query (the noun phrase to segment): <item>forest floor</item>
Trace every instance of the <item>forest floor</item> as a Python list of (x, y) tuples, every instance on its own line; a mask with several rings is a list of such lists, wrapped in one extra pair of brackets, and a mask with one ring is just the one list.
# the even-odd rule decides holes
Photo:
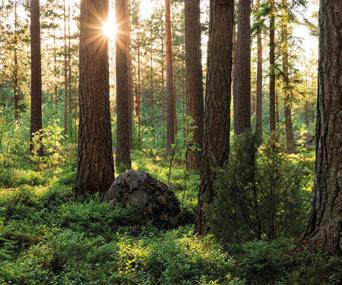
[[(0, 284), (163, 284), (167, 285), (198, 284), (341, 284), (342, 268), (342, 259), (304, 250), (297, 251), (298, 245), (294, 240), (283, 239), (272, 242), (259, 241), (223, 246), (212, 236), (200, 237), (194, 234), (193, 225), (184, 225), (172, 230), (157, 229), (152, 223), (142, 221), (129, 210), (121, 208), (111, 208), (96, 195), (83, 198), (75, 198), (73, 194), (73, 184), (75, 176), (75, 164), (70, 162), (74, 153), (66, 153), (46, 161), (32, 161), (27, 157), (10, 157), (0, 156), (1, 163), (0, 174)], [(199, 182), (198, 174), (185, 172), (183, 161), (177, 159), (172, 167), (171, 184), (181, 203), (183, 210), (194, 215), (196, 207)], [(169, 162), (157, 151), (151, 151), (142, 152), (134, 151), (133, 168), (147, 171), (160, 180), (167, 182), (169, 175)]]

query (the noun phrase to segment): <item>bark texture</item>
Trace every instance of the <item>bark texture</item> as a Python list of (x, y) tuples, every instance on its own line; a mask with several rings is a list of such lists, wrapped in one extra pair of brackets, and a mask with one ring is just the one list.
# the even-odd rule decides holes
[(236, 65), (235, 70), (236, 74), (236, 78), (234, 91), (236, 91), (235, 98), (234, 113), (235, 111), (234, 119), (235, 117), (234, 126), (235, 134), (239, 135), (243, 133), (251, 127), (251, 28), (250, 24), (251, 6), (251, 0), (239, 0), (238, 5), (238, 17), (237, 34)]
[(115, 8), (116, 12), (116, 20), (118, 32), (116, 35), (116, 74), (117, 96), (117, 137), (116, 160), (116, 166), (125, 169), (131, 169), (131, 163), (130, 150), (131, 148), (131, 105), (131, 90), (129, 80), (130, 80), (129, 63), (130, 56), (129, 55), (129, 33), (130, 35), (129, 21), (128, 4), (127, 0), (116, 0)]
[(112, 148), (111, 124), (109, 100), (109, 78), (108, 55), (108, 42), (105, 36), (101, 32), (102, 20), (107, 18), (108, 8), (108, 0), (102, 0), (96, 1), (88, 0), (81, 0), (80, 29), (80, 112), (78, 140), (78, 160), (76, 190), (79, 195), (86, 193), (103, 192), (107, 191), (114, 179), (114, 172)]
[[(31, 140), (30, 148), (32, 152), (33, 146), (32, 141), (34, 134), (40, 133), (42, 129), (42, 90), (41, 67), (41, 57), (40, 24), (40, 11), (39, 0), (31, 0), (31, 25), (30, 29), (31, 33), (31, 109), (30, 132), (30, 142)], [(41, 145), (38, 150), (38, 155), (43, 155), (43, 149)]]
[[(257, 29), (257, 82), (256, 109), (256, 134), (258, 138), (259, 142), (261, 142), (263, 135), (263, 97), (262, 93), (263, 78), (263, 51), (262, 32), (262, 28), (259, 26)], [(260, 0), (257, 0), (256, 5), (256, 9), (259, 10), (260, 6)]]
[(275, 5), (274, 0), (270, 0), (270, 16), (269, 39), (269, 56), (270, 70), (269, 93), (269, 118), (270, 132), (274, 132), (276, 127), (276, 98), (275, 65)]
[(14, 96), (15, 117), (15, 121), (18, 125), (19, 124), (20, 102), (20, 97), (19, 76), (18, 55), (18, 21), (17, 5), (18, 5), (17, 1), (14, 1), (14, 32), (13, 53), (13, 65), (12, 84)]
[[(193, 128), (189, 131), (193, 134), (192, 143), (196, 145), (200, 149), (202, 149), (203, 143), (203, 84), (201, 46), (201, 34), (200, 11), (200, 0), (185, 0), (185, 48), (186, 54), (185, 58), (186, 74), (185, 78), (186, 90), (186, 114), (192, 118)], [(190, 169), (199, 170), (201, 163), (201, 150), (191, 150), (187, 152), (187, 168)]]
[(69, 79), (68, 75), (69, 71), (68, 66), (68, 56), (67, 35), (67, 2), (68, 1), (64, 0), (64, 12), (63, 16), (64, 22), (64, 134), (67, 135), (69, 131), (68, 126), (69, 116), (68, 112), (69, 98), (70, 94), (69, 93)]
[(207, 65), (208, 69), (206, 87), (206, 106), (204, 128), (204, 149), (201, 173), (201, 184), (200, 188), (197, 221), (196, 227), (199, 234), (204, 234), (209, 230), (208, 221), (208, 210), (215, 195), (213, 184), (215, 179), (215, 170), (223, 166), (228, 159), (229, 151), (230, 116), (231, 86), (232, 56), (232, 46), (233, 26), (234, 4), (234, 0), (210, 0), (210, 7), (209, 37), (208, 48), (208, 61)]
[(175, 108), (176, 110), (175, 101), (174, 83), (173, 68), (172, 45), (171, 17), (171, 0), (165, 0), (165, 27), (166, 49), (166, 87), (167, 109), (167, 139), (166, 150), (169, 155), (173, 152), (172, 145), (175, 141), (175, 133), (176, 129), (175, 122)]
[(283, 76), (282, 75), (283, 83), (283, 97), (284, 105), (285, 127), (286, 147), (288, 153), (295, 153), (295, 146), (293, 129), (292, 118), (292, 111), (291, 100), (292, 95), (290, 83), (289, 64), (288, 34), (289, 28), (289, 21), (290, 19), (288, 9), (289, 9), (287, 0), (282, 0), (282, 11), (283, 9), (281, 24), (281, 32), (282, 42), (281, 49)]
[(316, 137), (317, 142), (316, 147), (316, 159), (315, 180), (312, 205), (312, 212), (308, 227), (305, 236), (307, 244), (313, 248), (323, 250), (330, 252), (341, 252), (342, 218), (342, 108), (342, 6), (341, 0), (321, 0), (320, 5), (320, 41), (319, 74), (318, 107)]

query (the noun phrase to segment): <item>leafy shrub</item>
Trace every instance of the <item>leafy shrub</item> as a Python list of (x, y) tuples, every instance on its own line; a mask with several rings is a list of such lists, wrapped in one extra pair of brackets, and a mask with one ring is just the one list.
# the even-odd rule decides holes
[(85, 232), (91, 236), (95, 236), (99, 234), (107, 234), (112, 235), (112, 231), (121, 225), (139, 224), (141, 220), (140, 215), (132, 208), (110, 207), (107, 203), (101, 202), (99, 198), (85, 202), (74, 202), (63, 204), (60, 208), (58, 214), (60, 223), (62, 227), (66, 227), (78, 232)]
[(296, 237), (303, 233), (308, 214), (310, 195), (306, 190), (308, 172), (303, 162), (304, 158), (300, 155), (287, 155), (278, 139), (272, 140), (267, 144), (260, 147), (254, 158), (253, 149), (253, 137), (249, 136), (237, 138), (233, 146), (228, 164), (216, 173), (217, 179), (215, 183), (217, 194), (211, 213), (211, 227), (216, 236), (225, 242), (234, 242), (265, 238), (272, 240), (276, 237)]
[(236, 274), (244, 278), (249, 282), (253, 284), (266, 284), (272, 281), (280, 281), (287, 272), (293, 266), (294, 259), (290, 254), (291, 249), (293, 249), (293, 245), (291, 242), (284, 240), (280, 240), (272, 242), (263, 241), (247, 242), (240, 247), (238, 253), (238, 260), (236, 264)]

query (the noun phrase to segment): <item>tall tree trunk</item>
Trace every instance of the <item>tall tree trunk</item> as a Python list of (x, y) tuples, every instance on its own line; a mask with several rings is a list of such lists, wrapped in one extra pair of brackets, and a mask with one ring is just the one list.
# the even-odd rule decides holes
[(269, 36), (270, 40), (269, 45), (269, 57), (270, 69), (269, 92), (269, 118), (270, 132), (274, 132), (276, 128), (276, 93), (275, 70), (275, 5), (274, 0), (270, 0), (270, 21)]
[[(262, 140), (263, 134), (263, 91), (263, 51), (262, 32), (262, 28), (259, 26), (257, 29), (257, 84), (256, 113), (256, 134), (258, 138), (259, 142), (263, 141)], [(260, 0), (257, 0), (256, 5), (257, 12), (259, 10), (260, 6)]]
[(67, 135), (68, 133), (68, 100), (69, 102), (68, 95), (68, 57), (67, 38), (67, 2), (68, 1), (64, 0), (64, 16), (63, 14), (64, 20), (64, 134)]
[(236, 65), (235, 69), (236, 73), (236, 89), (234, 111), (237, 114), (233, 116), (236, 120), (234, 123), (235, 134), (239, 135), (251, 128), (251, 28), (250, 24), (251, 6), (251, 0), (239, 0), (238, 5), (238, 27), (237, 34)]
[(165, 40), (165, 36), (164, 36), (161, 43), (161, 74), (162, 88), (161, 92), (162, 100), (162, 123), (163, 129), (165, 126), (165, 109), (166, 105), (165, 91), (165, 85), (164, 74), (165, 66), (164, 68), (165, 60), (164, 52)]
[(68, 117), (70, 117), (70, 119), (67, 124), (69, 124), (68, 129), (71, 136), (73, 132), (72, 128), (73, 108), (72, 84), (72, 73), (71, 52), (71, 23), (72, 17), (71, 4), (69, 1), (68, 8), (68, 32), (67, 30), (68, 37), (67, 35), (68, 41), (68, 49), (67, 47), (68, 53), (68, 60), (67, 58), (68, 66)]
[(116, 162), (117, 167), (121, 167), (121, 170), (131, 169), (130, 142), (131, 126), (130, 122), (131, 118), (130, 105), (131, 104), (130, 97), (131, 96), (129, 88), (129, 21), (128, 4), (127, 0), (116, 0), (115, 4), (117, 28), (119, 32), (116, 35), (116, 62), (117, 106), (117, 139)]
[(56, 29), (54, 29), (53, 42), (54, 43), (53, 56), (54, 68), (53, 66), (54, 78), (54, 103), (55, 111), (57, 114), (58, 110), (58, 92), (57, 75), (57, 59), (56, 42)]
[(141, 69), (140, 50), (140, 32), (138, 32), (137, 37), (137, 47), (138, 65), (138, 69), (137, 73), (138, 79), (136, 91), (136, 112), (138, 128), (138, 148), (141, 149)]
[(320, 0), (320, 44), (319, 67), (319, 80), (316, 139), (316, 158), (315, 180), (312, 204), (312, 212), (308, 227), (305, 236), (306, 243), (313, 248), (330, 252), (337, 252), (341, 253), (342, 219), (342, 195), (341, 191), (342, 187), (342, 99), (341, 95), (342, 53), (341, 45), (342, 39), (341, 25), (342, 21), (342, 1)]
[(206, 87), (206, 106), (204, 126), (204, 148), (201, 172), (201, 182), (198, 205), (198, 211), (196, 227), (198, 233), (203, 234), (207, 232), (209, 228), (208, 223), (208, 211), (215, 195), (214, 185), (215, 177), (215, 170), (224, 166), (228, 159), (229, 152), (230, 114), (231, 88), (232, 54), (233, 19), (234, 11), (234, 0), (210, 0), (210, 7), (209, 37), (208, 48), (208, 60), (207, 67), (208, 69)]
[(13, 63), (13, 87), (14, 99), (15, 115), (15, 119), (16, 123), (19, 123), (19, 107), (20, 101), (19, 103), (20, 98), (19, 95), (20, 91), (19, 86), (19, 80), (18, 76), (19, 70), (18, 72), (19, 67), (18, 66), (18, 33), (17, 28), (18, 24), (17, 1), (15, 1), (14, 4), (14, 41), (13, 54), (13, 58), (14, 62)]
[(275, 99), (275, 121), (277, 126), (280, 122), (280, 106), (279, 108), (280, 102), (279, 104), (280, 99), (279, 95), (277, 91), (277, 90), (276, 88)]
[[(154, 45), (153, 36), (153, 29), (152, 22), (151, 20), (150, 35), (150, 92), (151, 106), (152, 110), (155, 110), (154, 109), (155, 105), (154, 96), (154, 69), (153, 65), (154, 61), (153, 54), (153, 43)], [(155, 147), (156, 136), (155, 133), (155, 116), (154, 111), (152, 111), (151, 114), (152, 135), (153, 147)]]
[(237, 83), (236, 65), (237, 61), (237, 29), (236, 24), (234, 24), (233, 31), (233, 38), (232, 61), (232, 87), (233, 107), (233, 125), (234, 133), (236, 133), (236, 129), (237, 125), (235, 122), (238, 120), (237, 117), (237, 113), (235, 110), (238, 103), (237, 102), (237, 87), (236, 89)]
[[(36, 134), (41, 134), (42, 126), (42, 89), (41, 66), (41, 59), (40, 24), (40, 11), (39, 0), (31, 0), (31, 29), (30, 27), (31, 35), (31, 109), (30, 132), (30, 149), (32, 153), (34, 147), (33, 143), (33, 139)], [(37, 150), (37, 155), (43, 155), (43, 147), (40, 142), (40, 145)]]
[(108, 0), (81, 0), (80, 29), (80, 95), (80, 111), (78, 141), (78, 162), (76, 188), (77, 194), (100, 192), (102, 193), (108, 190), (114, 179), (114, 172), (112, 146), (111, 125), (109, 94), (109, 75), (108, 52), (108, 40), (101, 32), (101, 27), (108, 14)]
[(128, 24), (128, 29), (127, 27), (128, 33), (128, 83), (128, 88), (129, 108), (129, 130), (130, 134), (129, 135), (129, 139), (130, 149), (134, 148), (133, 147), (132, 135), (133, 133), (133, 111), (134, 107), (133, 92), (133, 79), (132, 66), (131, 45), (131, 31), (130, 16), (130, 12), (128, 0), (127, 1), (127, 14), (128, 20), (127, 18)]
[(291, 96), (291, 89), (290, 82), (289, 73), (288, 36), (289, 23), (288, 2), (287, 0), (282, 0), (282, 11), (283, 9), (282, 18), (281, 30), (282, 42), (281, 53), (282, 57), (283, 79), (283, 90), (284, 94), (283, 98), (285, 121), (285, 132), (287, 152), (290, 153), (294, 153), (295, 151), (294, 137), (292, 119)]
[(174, 114), (175, 112), (175, 101), (173, 68), (172, 47), (172, 42), (171, 19), (171, 0), (165, 0), (165, 28), (166, 50), (166, 74), (167, 72), (166, 81), (166, 87), (167, 109), (167, 139), (166, 150), (168, 154), (172, 154), (173, 150), (172, 146), (175, 142), (175, 129), (176, 131)]
[(201, 160), (203, 143), (203, 84), (202, 65), (201, 42), (200, 4), (200, 0), (185, 0), (185, 67), (186, 73), (185, 77), (186, 93), (186, 115), (191, 117), (193, 125), (190, 131), (192, 133), (191, 144), (195, 145), (199, 150), (194, 149), (187, 151), (186, 162), (188, 169), (199, 170), (201, 165)]

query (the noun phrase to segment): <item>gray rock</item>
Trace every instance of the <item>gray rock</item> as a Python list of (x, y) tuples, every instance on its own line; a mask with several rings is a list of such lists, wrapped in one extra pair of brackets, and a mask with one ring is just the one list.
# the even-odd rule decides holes
[(181, 211), (179, 202), (173, 191), (171, 191), (167, 185), (155, 179), (145, 172), (139, 171), (129, 170), (117, 177), (109, 190), (105, 193), (104, 198), (111, 206), (119, 205), (124, 206), (133, 205), (131, 206), (136, 207), (139, 213), (144, 218), (152, 220), (156, 224), (168, 228), (177, 226), (179, 224)]

